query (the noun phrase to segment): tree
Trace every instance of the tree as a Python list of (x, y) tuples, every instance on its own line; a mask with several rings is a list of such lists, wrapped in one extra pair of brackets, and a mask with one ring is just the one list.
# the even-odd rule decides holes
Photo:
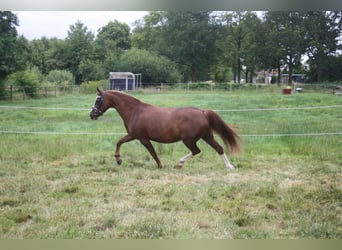
[(52, 70), (60, 70), (65, 69), (66, 65), (65, 59), (66, 57), (66, 49), (64, 40), (56, 39), (58, 38), (53, 38), (49, 39), (45, 37), (40, 38), (42, 39), (35, 39), (29, 42), (30, 64), (31, 68), (33, 66), (38, 68), (42, 74), (46, 75)]
[(324, 62), (328, 56), (334, 53), (339, 47), (338, 43), (338, 39), (342, 34), (342, 11), (308, 11), (305, 15), (305, 21), (304, 25), (305, 29), (305, 40), (307, 44), (306, 53), (309, 58), (311, 63), (316, 71), (316, 81), (321, 82), (325, 78), (323, 74), (324, 72)]
[[(321, 62), (321, 70), (320, 68), (321, 74), (321, 82), (327, 81), (328, 82), (335, 82), (342, 81), (342, 55), (336, 55), (338, 56), (332, 55), (326, 55)], [(318, 75), (317, 65), (313, 63), (310, 67), (310, 71), (306, 73), (310, 79), (312, 79), (317, 80), (318, 78), (317, 73)]]
[(184, 71), (185, 79), (186, 81), (189, 77), (193, 83), (198, 80), (205, 80), (209, 78), (211, 65), (213, 64), (215, 56), (215, 40), (216, 36), (215, 29), (215, 24), (211, 21), (210, 12), (206, 11), (196, 12), (183, 12), (167, 12), (166, 15), (167, 22), (162, 30), (163, 42), (163, 49), (162, 53), (185, 69)]
[(80, 84), (84, 79), (83, 72), (80, 71), (80, 65), (83, 61), (83, 65), (89, 60), (93, 60), (95, 57), (95, 52), (93, 44), (94, 39), (94, 35), (89, 31), (87, 27), (82, 24), (79, 20), (75, 24), (70, 26), (70, 30), (68, 31), (68, 35), (66, 39), (66, 57), (67, 67), (73, 74), (75, 78), (75, 83)]
[(127, 24), (121, 23), (116, 20), (115, 21), (111, 21), (105, 26), (100, 29), (96, 39), (97, 55), (104, 67), (104, 70), (107, 72), (111, 71), (113, 67), (114, 67), (118, 60), (120, 55), (125, 51), (131, 48), (131, 39), (130, 28)]
[(190, 80), (194, 82), (198, 80), (207, 80), (210, 76), (210, 69), (214, 62), (215, 54), (215, 40), (216, 36), (215, 25), (211, 17), (211, 12), (204, 11), (200, 12), (181, 11), (177, 12), (156, 11), (150, 13), (141, 20), (136, 22), (133, 32), (132, 41), (134, 47), (156, 52), (160, 55), (162, 55), (177, 63), (179, 71), (182, 72), (184, 82)]
[(82, 76), (82, 82), (85, 81), (89, 81), (103, 79), (105, 74), (103, 67), (103, 65), (98, 61), (90, 59), (83, 59), (80, 63), (78, 69), (79, 74)]
[(104, 42), (107, 40), (111, 40), (115, 42), (117, 48), (122, 50), (126, 50), (130, 49), (131, 45), (130, 32), (130, 28), (127, 24), (123, 23), (118, 22), (120, 21), (114, 20), (116, 21), (111, 21), (106, 25), (99, 29), (97, 37), (97, 43), (102, 46), (105, 46)]
[(149, 83), (172, 83), (180, 81), (180, 75), (174, 62), (170, 61), (169, 59), (164, 56), (160, 56), (155, 52), (133, 48), (123, 54), (116, 68), (117, 71), (125, 71), (138, 73), (142, 73), (142, 81)]
[(0, 82), (5, 79), (8, 75), (16, 70), (20, 69), (24, 69), (26, 66), (27, 52), (26, 54), (27, 46), (27, 41), (23, 36), (18, 37), (17, 34), (16, 26), (18, 26), (18, 19), (16, 15), (9, 11), (0, 11)]
[(280, 66), (285, 64), (288, 68), (289, 74), (289, 84), (292, 84), (292, 75), (294, 67), (300, 64), (300, 60), (305, 51), (304, 34), (304, 25), (303, 27), (304, 14), (303, 12), (289, 11), (276, 11), (272, 12), (268, 12), (266, 15), (266, 21), (268, 25), (269, 29), (269, 41), (268, 45), (269, 53), (273, 53), (273, 60), (270, 61), (277, 61), (279, 75), (280, 73)]
[(44, 37), (40, 39), (35, 39), (30, 42), (29, 41), (30, 58), (30, 62), (31, 66), (35, 66), (39, 69), (42, 74), (46, 74), (48, 73), (47, 64), (46, 66), (47, 57), (48, 43), (48, 39)]
[(255, 72), (259, 69), (263, 68), (264, 64), (262, 58), (263, 52), (264, 54), (263, 48), (265, 44), (265, 35), (262, 21), (255, 13), (251, 13), (247, 15), (246, 19), (243, 23), (243, 25), (247, 26), (249, 30), (248, 34), (246, 35), (245, 42), (242, 47), (243, 48), (242, 53), (243, 63), (245, 67), (245, 76), (246, 82), (253, 83), (253, 77), (255, 76)]
[(31, 97), (35, 97), (37, 88), (41, 82), (42, 80), (42, 76), (40, 72), (37, 68), (33, 68), (24, 70), (20, 70), (13, 73), (8, 77), (8, 81), (11, 85), (15, 85), (21, 87), (25, 94)]
[(71, 70), (67, 68), (68, 63), (66, 59), (68, 56), (67, 44), (65, 40), (54, 38), (52, 38), (48, 40), (48, 47), (46, 52), (45, 50), (46, 62), (46, 69), (48, 73), (52, 70)]
[(218, 46), (221, 52), (219, 57), (220, 61), (225, 61), (227, 66), (232, 68), (234, 75), (234, 82), (240, 83), (243, 66), (245, 67), (245, 75), (246, 81), (250, 80), (251, 82), (256, 66), (259, 64), (257, 54), (260, 49), (257, 46), (256, 41), (261, 21), (255, 13), (246, 11), (244, 12), (226, 12), (221, 15), (221, 37), (218, 42)]
[(134, 24), (135, 28), (133, 29), (132, 40), (132, 46), (139, 49), (143, 49), (152, 51), (156, 51), (159, 53), (161, 53), (164, 47), (161, 45), (163, 42), (162, 32), (166, 24), (167, 24), (166, 11), (151, 11), (148, 15), (144, 16), (142, 20), (137, 20)]

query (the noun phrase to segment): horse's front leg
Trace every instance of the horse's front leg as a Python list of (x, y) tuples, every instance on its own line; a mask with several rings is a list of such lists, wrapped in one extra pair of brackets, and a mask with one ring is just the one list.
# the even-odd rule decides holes
[(152, 144), (149, 139), (148, 141), (147, 139), (145, 140), (140, 140), (141, 143), (145, 146), (152, 156), (156, 162), (158, 167), (159, 168), (163, 168), (162, 164), (159, 159), (155, 150)]
[(127, 135), (123, 137), (117, 142), (115, 153), (115, 157), (118, 165), (121, 165), (122, 161), (121, 157), (120, 156), (120, 148), (122, 144), (133, 140), (136, 138), (134, 138), (130, 135)]

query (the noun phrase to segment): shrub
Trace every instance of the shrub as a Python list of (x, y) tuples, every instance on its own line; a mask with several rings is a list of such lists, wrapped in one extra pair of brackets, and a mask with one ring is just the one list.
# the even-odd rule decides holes
[(176, 64), (167, 58), (156, 53), (150, 52), (145, 50), (135, 49), (131, 49), (122, 55), (117, 65), (117, 71), (123, 71), (137, 73), (142, 73), (142, 81), (149, 83), (170, 83), (179, 82), (181, 77), (179, 72), (176, 67)]
[(37, 92), (37, 88), (38, 88), (43, 77), (37, 68), (31, 68), (33, 69), (28, 69), (24, 71), (19, 71), (14, 73), (10, 75), (8, 79), (8, 83), (19, 87), (25, 92), (25, 94), (30, 96), (31, 97), (35, 97)]
[(80, 86), (80, 91), (81, 93), (90, 94), (95, 94), (97, 93), (96, 88), (98, 87), (104, 89), (108, 89), (109, 85), (109, 80), (101, 80), (99, 81), (93, 81), (83, 82)]
[(72, 73), (66, 70), (51, 70), (47, 76), (46, 75), (46, 80), (49, 82), (58, 84), (66, 82), (71, 85), (75, 83), (75, 81), (74, 77)]
[(58, 87), (59, 87), (60, 90), (64, 90), (72, 87), (72, 85), (76, 82), (72, 73), (66, 70), (53, 70), (49, 72), (49, 73), (46, 77), (46, 81), (47, 81)]

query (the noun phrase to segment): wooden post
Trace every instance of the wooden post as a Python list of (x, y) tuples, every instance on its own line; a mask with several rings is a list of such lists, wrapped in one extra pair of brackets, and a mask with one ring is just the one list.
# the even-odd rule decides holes
[(23, 95), (23, 100), (27, 99), (25, 98), (26, 96), (25, 87), (22, 87)]
[(12, 102), (13, 98), (13, 85), (10, 85), (10, 99)]

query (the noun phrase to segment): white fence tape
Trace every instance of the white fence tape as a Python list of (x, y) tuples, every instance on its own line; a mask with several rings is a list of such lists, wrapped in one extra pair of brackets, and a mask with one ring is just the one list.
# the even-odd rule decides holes
[[(330, 105), (326, 106), (297, 107), (293, 107), (285, 108), (287, 107), (281, 108), (265, 108), (245, 109), (234, 109), (216, 110), (216, 109), (213, 111), (220, 112), (244, 112), (265, 111), (269, 111), (296, 110), (305, 110), (316, 109), (337, 108), (341, 108), (342, 106), (342, 105)], [(43, 107), (19, 106), (3, 105), (1, 106), (0, 107), (2, 109), (27, 109), (48, 110), (66, 110), (70, 111), (74, 110), (77, 111), (90, 111), (92, 107), (86, 108), (70, 108), (72, 107), (64, 108), (65, 107), (57, 108)]]
[[(111, 133), (77, 132), (67, 132), (45, 131), (18, 131), (4, 130), (0, 132), (2, 134), (21, 134), (44, 135), (124, 135), (127, 133)], [(294, 110), (302, 110), (319, 109), (334, 108), (338, 108), (342, 107), (342, 105), (331, 105), (327, 106), (319, 106), (303, 107), (281, 108), (269, 108), (247, 109), (237, 109), (217, 110), (214, 111), (218, 112), (243, 112), (266, 111), (271, 111)], [(323, 133), (305, 133), (283, 134), (250, 134), (240, 135), (243, 137), (284, 137), (307, 136), (321, 136), (342, 135), (342, 132), (325, 132)], [(25, 106), (7, 106), (1, 105), (0, 109), (25, 109), (48, 110), (64, 110), (73, 111), (71, 110), (78, 111), (90, 111), (90, 108), (62, 108), (37, 107)]]
[[(118, 135), (126, 135), (127, 133), (109, 133), (87, 132), (67, 132), (45, 131), (20, 131), (2, 130), (4, 131), (0, 131), (1, 134), (21, 134), (42, 135), (94, 135), (98, 136), (101, 135), (105, 136)], [(282, 137), (309, 136), (307, 137), (316, 136), (325, 136), (338, 135), (342, 135), (342, 132), (327, 132), (323, 133), (305, 133), (283, 134), (243, 134), (239, 136), (246, 137)]]

